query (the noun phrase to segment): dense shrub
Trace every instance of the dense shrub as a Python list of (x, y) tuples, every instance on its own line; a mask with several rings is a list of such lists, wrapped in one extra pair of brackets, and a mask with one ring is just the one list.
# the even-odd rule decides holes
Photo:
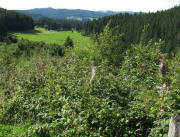
[(63, 47), (61, 45), (55, 44), (50, 44), (49, 46), (48, 44), (46, 48), (48, 49), (51, 56), (63, 56), (65, 54), (64, 51)]
[(73, 47), (74, 44), (73, 43), (72, 39), (68, 36), (66, 39), (65, 43), (64, 44), (65, 47)]
[[(4, 124), (25, 124), (30, 123), (25, 132), (26, 136), (53, 137), (60, 136), (65, 137), (69, 136), (96, 137), (102, 136), (105, 137), (127, 137), (132, 136), (143, 137), (148, 136), (152, 137), (161, 136), (167, 136), (168, 123), (172, 113), (179, 112), (179, 56), (172, 59), (167, 58), (166, 55), (161, 53), (161, 46), (163, 46), (163, 42), (154, 43), (150, 41), (145, 46), (142, 41), (140, 44), (132, 45), (131, 48), (124, 50), (120, 56), (117, 52), (122, 49), (121, 44), (118, 51), (115, 47), (120, 44), (111, 45), (116, 49), (109, 48), (112, 42), (109, 33), (114, 33), (108, 29), (102, 34), (99, 39), (100, 47), (95, 47), (94, 52), (83, 51), (75, 49), (66, 49), (68, 53), (64, 56), (64, 50), (60, 45), (54, 44), (46, 44), (42, 42), (34, 42), (26, 40), (19, 40), (18, 43), (10, 45), (4, 44), (0, 45), (0, 62), (2, 64), (0, 71), (0, 122)], [(92, 57), (96, 70), (94, 79), (90, 82), (92, 70)], [(162, 75), (159, 70), (159, 65), (162, 57), (166, 65), (162, 70)], [(166, 84), (166, 89), (162, 90), (163, 84)]]
[(19, 40), (17, 44), (18, 46), (18, 47), (14, 53), (15, 56), (18, 57), (22, 56), (23, 55), (25, 57), (32, 57), (34, 53), (35, 55), (42, 54), (48, 54), (48, 52), (50, 56), (63, 56), (65, 53), (64, 49), (61, 45), (55, 44), (46, 44), (43, 42), (34, 42), (27, 40), (21, 39), (23, 40)]
[(103, 31), (100, 35), (97, 41), (97, 49), (98, 49), (101, 56), (101, 58), (105, 59), (111, 64), (118, 66), (120, 66), (123, 59), (123, 56), (127, 48), (123, 42), (123, 34), (119, 34), (116, 32), (116, 28), (112, 29), (110, 29), (109, 24), (105, 27), (104, 31)]

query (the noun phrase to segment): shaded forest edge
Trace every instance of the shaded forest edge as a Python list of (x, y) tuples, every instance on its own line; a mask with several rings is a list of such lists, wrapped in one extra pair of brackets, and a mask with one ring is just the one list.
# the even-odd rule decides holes
[(34, 22), (32, 18), (32, 17), (12, 11), (6, 10), (1, 8), (0, 11), (0, 29), (1, 27), (0, 32), (0, 41), (2, 41), (4, 37), (8, 34), (9, 31), (23, 31), (27, 30), (34, 29)]

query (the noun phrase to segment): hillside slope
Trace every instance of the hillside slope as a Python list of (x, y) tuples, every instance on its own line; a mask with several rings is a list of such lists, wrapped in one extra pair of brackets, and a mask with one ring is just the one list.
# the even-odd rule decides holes
[(19, 12), (27, 14), (33, 17), (34, 18), (39, 18), (45, 16), (50, 18), (59, 19), (79, 19), (79, 18), (83, 20), (86, 20), (94, 18), (98, 18), (111, 15), (117, 14), (118, 12), (109, 11), (105, 12), (98, 11), (98, 12), (86, 10), (74, 9), (76, 10), (62, 9), (45, 8), (35, 8), (37, 9), (23, 10), (16, 10)]
[[(120, 34), (124, 34), (123, 40), (127, 45), (131, 45), (133, 43), (139, 43), (139, 42), (144, 36), (144, 42), (146, 43), (150, 41), (148, 40), (152, 40), (154, 42), (158, 41), (160, 39), (164, 41), (165, 41), (165, 45), (162, 50), (165, 52), (175, 52), (176, 54), (176, 48), (180, 47), (179, 43), (180, 37), (180, 6), (176, 6), (176, 7), (163, 11), (159, 11), (155, 13), (137, 14), (132, 15), (128, 14), (120, 14), (112, 16), (104, 17), (97, 20), (94, 20), (90, 22), (87, 22), (84, 26), (84, 30), (86, 35), (89, 35), (93, 33), (100, 34), (104, 29), (108, 22), (110, 23), (110, 28), (115, 28), (117, 33)], [(142, 30), (144, 29), (144, 25), (145, 26), (146, 35), (145, 33), (142, 37)]]

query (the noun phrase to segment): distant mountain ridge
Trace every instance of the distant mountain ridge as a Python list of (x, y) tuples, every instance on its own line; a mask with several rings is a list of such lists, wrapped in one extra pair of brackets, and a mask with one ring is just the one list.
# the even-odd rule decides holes
[[(77, 9), (71, 9), (73, 10), (67, 9), (61, 9), (45, 8), (34, 8), (36, 9), (24, 10), (17, 10), (15, 11), (20, 12), (31, 16), (35, 19), (37, 19), (41, 17), (47, 17), (55, 19), (72, 19), (84, 21), (89, 20), (91, 20), (95, 18), (100, 18), (106, 16), (114, 15), (123, 12), (106, 11), (93, 11)], [(131, 14), (134, 12), (127, 12)]]

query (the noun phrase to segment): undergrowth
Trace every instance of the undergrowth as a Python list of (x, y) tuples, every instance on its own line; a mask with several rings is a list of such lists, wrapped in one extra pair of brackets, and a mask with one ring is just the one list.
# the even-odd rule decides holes
[[(110, 43), (102, 39), (110, 38), (110, 35), (102, 35), (99, 42), (100, 46), (92, 46), (91, 51), (89, 49), (65, 48), (56, 44), (46, 44), (42, 42), (34, 42), (27, 40), (20, 40), (16, 43), (12, 44), (0, 44), (0, 61), (1, 65), (0, 74), (0, 136), (61, 137), (69, 137), (73, 136), (82, 137), (97, 137), (101, 136), (106, 137), (132, 137), (136, 136), (141, 137), (149, 136), (154, 137), (167, 136), (168, 124), (171, 115), (179, 110), (179, 69), (179, 57), (165, 59), (166, 68), (163, 68), (162, 76), (159, 71), (159, 67), (160, 59), (167, 56), (161, 52), (160, 47), (163, 46), (163, 42), (153, 43), (151, 41), (146, 45), (141, 44), (134, 45), (130, 48), (124, 50), (119, 62), (114, 60), (118, 58), (116, 48), (106, 51), (100, 52), (103, 46)], [(90, 82), (91, 74), (91, 63), (93, 59), (96, 67), (96, 73), (92, 82)], [(165, 82), (167, 89), (159, 93), (160, 88)], [(110, 60), (115, 61), (115, 65)], [(105, 52), (106, 56), (103, 56)]]

